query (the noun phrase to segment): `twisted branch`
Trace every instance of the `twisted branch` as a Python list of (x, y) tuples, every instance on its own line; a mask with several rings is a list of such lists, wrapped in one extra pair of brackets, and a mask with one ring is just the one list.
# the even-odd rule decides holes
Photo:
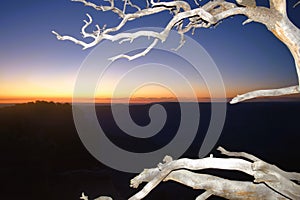
[[(300, 186), (291, 180), (300, 180), (300, 173), (290, 172), (286, 172), (273, 165), (269, 164), (250, 154), (243, 152), (230, 152), (219, 146), (218, 150), (224, 155), (234, 157), (241, 157), (239, 158), (215, 158), (211, 156), (207, 158), (197, 159), (190, 159), (184, 158), (176, 160), (172, 160), (171, 156), (166, 156), (163, 163), (159, 163), (156, 168), (146, 169), (131, 180), (131, 187), (137, 188), (141, 183), (145, 182), (147, 183), (141, 190), (128, 199), (131, 200), (140, 200), (147, 196), (159, 183), (172, 180), (195, 189), (205, 190), (205, 192), (199, 195), (195, 200), (206, 199), (213, 195), (229, 199), (265, 199), (269, 200), (278, 199), (300, 199)], [(239, 171), (254, 177), (254, 182), (230, 180), (218, 177), (208, 174), (204, 174), (193, 172), (194, 170), (198, 171), (204, 169), (215, 169)]]
[[(256, 7), (256, 0), (237, 0), (237, 4), (219, 0), (210, 1), (201, 6), (196, 0), (195, 3), (198, 7), (192, 9), (190, 5), (185, 1), (155, 2), (154, 0), (146, 1), (146, 8), (142, 8), (134, 4), (129, 0), (124, 0), (123, 10), (116, 7), (113, 0), (107, 0), (111, 6), (100, 6), (85, 0), (72, 0), (78, 2), (80, 2), (97, 10), (104, 11), (111, 11), (118, 14), (121, 19), (120, 23), (115, 27), (108, 28), (104, 27), (102, 29), (96, 24), (97, 29), (91, 33), (86, 32), (86, 28), (91, 25), (93, 21), (91, 16), (87, 14), (88, 21), (84, 20), (84, 24), (81, 30), (83, 38), (92, 38), (92, 42), (88, 43), (68, 35), (63, 36), (54, 31), (51, 32), (55, 34), (58, 40), (67, 40), (79, 45), (85, 49), (93, 47), (105, 40), (124, 42), (128, 41), (132, 42), (137, 38), (142, 37), (146, 37), (152, 40), (149, 46), (141, 52), (131, 56), (123, 54), (110, 58), (112, 60), (123, 58), (131, 60), (144, 56), (156, 46), (159, 41), (164, 42), (167, 38), (171, 30), (176, 26), (178, 34), (181, 36), (178, 47), (172, 50), (177, 50), (184, 45), (185, 41), (184, 34), (189, 31), (198, 28), (207, 28), (215, 25), (219, 23), (223, 20), (231, 16), (240, 15), (244, 15), (249, 18), (242, 24), (246, 24), (253, 21), (264, 24), (277, 37), (286, 44), (291, 51), (294, 57), (299, 81), (300, 81), (300, 50), (300, 41), (299, 36), (300, 32), (288, 19), (286, 13), (286, 4), (285, 0), (270, 0), (270, 8), (260, 7)], [(128, 22), (145, 16), (157, 14), (164, 11), (168, 11), (173, 15), (172, 19), (168, 22), (165, 28), (162, 32), (148, 31), (140, 31), (133, 33), (117, 33)], [(266, 90), (259, 90), (240, 95), (232, 99), (231, 103), (237, 103), (246, 100), (258, 97), (283, 95), (299, 93), (299, 86), (292, 86), (286, 88)], [(138, 11), (131, 13), (125, 13), (127, 4)], [(188, 19), (189, 23), (183, 25), (184, 19)], [(294, 5), (299, 5), (299, 2)]]

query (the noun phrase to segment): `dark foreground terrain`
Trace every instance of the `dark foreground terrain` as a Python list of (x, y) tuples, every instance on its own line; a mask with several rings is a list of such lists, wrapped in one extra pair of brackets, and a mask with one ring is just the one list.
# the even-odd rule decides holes
[[(68, 104), (58, 104), (39, 101), (38, 102), (0, 108), (0, 178), (1, 184), (0, 191), (1, 199), (62, 199), (66, 200), (79, 199), (82, 190), (92, 198), (102, 195), (108, 195), (116, 199), (126, 199), (139, 190), (129, 188), (129, 181), (135, 174), (120, 172), (105, 166), (91, 156), (82, 144), (77, 134), (72, 117), (72, 107)], [(300, 102), (270, 103), (243, 103), (236, 105), (228, 105), (225, 125), (217, 146), (221, 146), (233, 151), (245, 151), (255, 155), (288, 171), (300, 171), (299, 149), (300, 137), (299, 124)], [(160, 148), (171, 140), (176, 132), (180, 118), (180, 110), (177, 103), (162, 103), (168, 113), (168, 118), (164, 127), (158, 135), (148, 139), (134, 139), (125, 135), (119, 130), (114, 121), (109, 106), (97, 106), (97, 111), (100, 123), (110, 139), (119, 146), (130, 151), (141, 152), (153, 151)], [(199, 192), (178, 184), (170, 182), (161, 184), (145, 199), (195, 199)], [(201, 144), (209, 123), (210, 115), (210, 103), (200, 103), (201, 117), (198, 134), (193, 143), (183, 156), (196, 158)], [(133, 105), (130, 109), (133, 120), (140, 125), (145, 125), (149, 122), (148, 113), (149, 105)], [(250, 178), (241, 174), (223, 173), (215, 171), (214, 173), (220, 174), (225, 177), (231, 177), (242, 180)], [(214, 150), (214, 155), (218, 155)]]

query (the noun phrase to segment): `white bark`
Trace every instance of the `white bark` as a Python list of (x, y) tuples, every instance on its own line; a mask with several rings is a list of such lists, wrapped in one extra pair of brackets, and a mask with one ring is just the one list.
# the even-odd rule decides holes
[[(158, 168), (144, 170), (143, 172), (131, 180), (131, 186), (136, 187), (143, 182), (148, 182), (143, 189), (129, 199), (132, 200), (143, 199), (151, 190), (157, 186), (159, 182), (163, 181), (172, 180), (194, 188), (195, 189), (205, 189), (215, 195), (231, 199), (243, 199), (247, 198), (252, 199), (286, 199), (286, 197), (292, 199), (300, 199), (300, 186), (292, 181), (290, 180), (299, 180), (300, 174), (293, 172), (286, 172), (273, 165), (271, 165), (259, 159), (252, 155), (242, 152), (229, 152), (220, 147), (219, 149), (222, 154), (237, 157), (241, 157), (245, 159), (233, 158), (214, 158), (212, 157), (194, 160), (185, 158), (168, 162), (163, 164), (159, 164)], [(220, 178), (209, 175), (200, 174), (198, 177), (196, 173), (191, 173), (186, 170), (201, 170), (203, 169), (211, 169), (234, 170), (241, 171), (254, 177), (254, 183), (250, 182), (233, 181)], [(252, 160), (252, 162), (244, 160), (244, 159)], [(265, 183), (263, 184), (254, 184), (256, 183)], [(182, 171), (181, 169), (188, 169)], [(223, 193), (225, 189), (227, 192)]]
[[(279, 11), (277, 13), (278, 19), (272, 20), (275, 18), (269, 19), (275, 22), (269, 23), (261, 21), (261, 23), (265, 24), (270, 31), (280, 40), (287, 46), (294, 58), (296, 70), (298, 78), (298, 85), (284, 88), (267, 90), (259, 90), (251, 92), (241, 95), (239, 95), (233, 99), (230, 103), (234, 104), (245, 100), (252, 99), (257, 97), (274, 96), (278, 96), (292, 94), (296, 94), (300, 92), (300, 86), (299, 88), (300, 80), (300, 31), (288, 18), (286, 11), (286, 5), (285, 1), (270, 1), (274, 3), (270, 5)], [(273, 10), (270, 10), (271, 12), (276, 13), (277, 11)]]
[[(243, 23), (255, 22), (263, 24), (281, 41), (287, 46), (295, 60), (295, 65), (298, 78), (298, 85), (284, 88), (267, 90), (259, 90), (240, 95), (234, 98), (230, 103), (236, 103), (253, 98), (267, 96), (275, 96), (300, 93), (300, 31), (288, 18), (286, 11), (286, 0), (269, 0), (270, 4), (270, 8), (256, 6), (256, 0), (236, 0), (237, 3), (231, 3), (224, 0), (212, 0), (201, 6), (199, 1), (195, 0), (196, 8), (192, 8), (186, 1), (171, 1), (165, 2), (161, 1), (147, 0), (147, 4), (146, 8), (142, 8), (134, 4), (129, 0), (124, 0), (124, 5), (121, 9), (116, 7), (113, 0), (108, 0), (110, 5), (104, 6), (99, 6), (85, 0), (72, 0), (101, 11), (110, 11), (116, 13), (120, 19), (120, 23), (117, 26), (108, 28), (97, 26), (95, 31), (91, 33), (86, 32), (86, 28), (92, 24), (92, 17), (87, 14), (88, 20), (84, 24), (81, 30), (83, 38), (93, 38), (92, 42), (88, 43), (70, 36), (63, 36), (56, 32), (52, 31), (56, 36), (58, 40), (65, 40), (70, 41), (81, 46), (85, 49), (92, 47), (104, 40), (123, 42), (129, 41), (132, 42), (137, 38), (144, 37), (152, 38), (152, 42), (147, 49), (135, 55), (131, 56), (123, 54), (110, 58), (113, 60), (121, 58), (126, 58), (130, 60), (146, 55), (159, 41), (164, 42), (167, 38), (171, 30), (176, 27), (178, 32), (181, 36), (179, 47), (184, 44), (184, 34), (189, 31), (198, 28), (207, 28), (216, 25), (223, 20), (229, 17), (237, 15), (245, 15), (248, 19)], [(229, 152), (219, 147), (222, 154), (235, 157), (243, 157), (241, 158), (212, 158), (214, 157), (193, 160), (185, 158), (173, 161), (170, 157), (166, 157), (165, 162), (152, 169), (146, 169), (131, 181), (131, 187), (137, 188), (143, 182), (147, 182), (143, 189), (130, 198), (130, 200), (135, 200), (144, 198), (154, 188), (162, 181), (172, 180), (197, 189), (203, 189), (207, 191), (199, 195), (197, 199), (206, 199), (212, 195), (220, 196), (231, 199), (300, 199), (300, 186), (293, 181), (300, 181), (300, 174), (293, 172), (286, 172), (273, 165), (271, 165), (249, 154), (241, 152)], [(128, 22), (145, 16), (157, 14), (165, 11), (170, 12), (173, 16), (167, 24), (165, 28), (162, 32), (147, 31), (140, 31), (133, 33), (119, 33), (118, 31)], [(240, 171), (254, 177), (254, 182), (245, 182), (229, 180), (205, 174), (197, 174), (190, 170), (200, 170), (202, 169), (211, 169), (234, 170)], [(133, 7), (136, 11), (127, 14), (127, 6)], [(182, 22), (185, 18), (190, 22), (186, 26)], [(87, 198), (83, 193), (81, 199), (87, 200)], [(99, 197), (99, 199), (109, 199), (109, 197)]]
[[(141, 190), (128, 199), (131, 200), (140, 200), (147, 196), (157, 185), (163, 181), (168, 181), (172, 180), (195, 189), (199, 189), (207, 191), (197, 197), (196, 199), (206, 199), (213, 195), (229, 199), (271, 199), (300, 199), (300, 186), (292, 181), (300, 181), (300, 174), (293, 172), (286, 172), (273, 165), (269, 164), (250, 154), (242, 152), (230, 152), (219, 146), (218, 150), (224, 155), (241, 158), (215, 158), (211, 156), (207, 158), (197, 159), (190, 159), (184, 158), (176, 160), (172, 160), (168, 155), (164, 160), (164, 163), (159, 163), (156, 168), (146, 169), (134, 178), (131, 181), (131, 187), (137, 188), (142, 182), (148, 182)], [(205, 169), (215, 169), (240, 171), (254, 177), (253, 182), (245, 181), (230, 180), (214, 176), (214, 175), (191, 172), (194, 170), (202, 170)]]
[[(254, 21), (263, 24), (279, 39), (289, 48), (295, 60), (295, 64), (298, 77), (298, 85), (285, 88), (266, 90), (261, 90), (250, 92), (236, 97), (229, 103), (237, 103), (246, 100), (258, 97), (283, 95), (299, 93), (300, 75), (300, 31), (288, 18), (286, 12), (286, 0), (270, 0), (270, 8), (262, 7), (256, 7), (256, 0), (237, 0), (237, 4), (227, 2), (223, 0), (218, 0), (210, 1), (201, 6), (197, 0), (196, 3), (199, 7), (192, 9), (190, 5), (184, 1), (158, 2), (151, 0), (149, 4), (147, 0), (147, 7), (143, 9), (133, 3), (129, 0), (124, 1), (124, 5), (123, 9), (117, 8), (114, 3), (114, 0), (109, 0), (110, 6), (100, 6), (85, 0), (72, 0), (76, 2), (80, 2), (97, 10), (104, 11), (111, 11), (117, 14), (121, 19), (120, 23), (115, 27), (109, 28), (100, 28), (97, 24), (97, 28), (93, 33), (88, 33), (84, 30), (93, 22), (91, 16), (87, 15), (89, 20), (86, 21), (81, 31), (84, 38), (92, 38), (93, 42), (87, 43), (70, 36), (62, 36), (56, 32), (52, 31), (56, 36), (58, 40), (68, 40), (80, 45), (85, 49), (93, 47), (103, 40), (107, 40), (123, 42), (128, 41), (132, 42), (139, 37), (145, 37), (152, 38), (152, 42), (147, 49), (132, 56), (121, 54), (111, 58), (113, 60), (123, 58), (131, 60), (146, 55), (159, 41), (164, 42), (168, 36), (171, 29), (177, 26), (178, 32), (181, 36), (181, 40), (178, 49), (184, 44), (184, 33), (196, 28), (206, 28), (215, 25), (226, 18), (236, 15), (244, 15), (248, 17), (244, 24)], [(173, 14), (173, 18), (168, 23), (163, 31), (159, 33), (152, 31), (139, 31), (135, 33), (117, 33), (129, 21), (149, 15), (157, 14), (164, 11), (168, 11)], [(138, 10), (130, 14), (125, 12), (128, 5)], [(189, 19), (190, 23), (185, 26), (181, 23), (183, 19)], [(299, 5), (299, 2), (294, 5)]]
[[(236, 200), (253, 199), (276, 200), (274, 199), (287, 199), (278, 193), (274, 191), (269, 188), (264, 184), (254, 184), (250, 182), (229, 180), (210, 175), (202, 174), (195, 173), (187, 170), (177, 170), (171, 172), (163, 181), (172, 180), (178, 182), (182, 184), (193, 188), (194, 189), (199, 189), (206, 190), (210, 195), (214, 195), (222, 197), (228, 199)], [(200, 199), (206, 199), (210, 196), (203, 195)]]

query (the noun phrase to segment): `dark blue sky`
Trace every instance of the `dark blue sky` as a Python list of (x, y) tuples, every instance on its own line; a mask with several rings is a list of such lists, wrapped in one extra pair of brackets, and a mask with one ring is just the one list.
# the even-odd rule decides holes
[[(0, 10), (0, 24), (1, 28), (0, 35), (0, 98), (4, 99), (10, 97), (15, 98), (37, 96), (67, 96), (71, 95), (75, 76), (82, 62), (92, 49), (82, 51), (80, 46), (67, 42), (57, 41), (51, 31), (55, 30), (63, 34), (69, 34), (79, 38), (81, 37), (79, 33), (86, 13), (92, 15), (96, 22), (102, 26), (106, 23), (111, 26), (117, 23), (118, 18), (115, 14), (98, 12), (81, 4), (67, 0), (47, 0), (41, 1), (33, 0), (23, 1), (3, 1)], [(245, 17), (235, 17), (226, 20), (215, 28), (198, 30), (193, 37), (204, 47), (214, 60), (222, 74), (229, 95), (261, 88), (274, 88), (297, 84), (293, 59), (286, 47), (271, 34), (263, 25), (254, 23), (243, 26), (241, 24)], [(166, 13), (159, 15), (145, 18), (129, 24), (126, 29), (145, 26), (154, 26), (163, 27), (171, 17)], [(288, 4), (289, 18), (300, 28), (300, 5), (292, 10), (292, 6), (297, 0), (290, 0)]]

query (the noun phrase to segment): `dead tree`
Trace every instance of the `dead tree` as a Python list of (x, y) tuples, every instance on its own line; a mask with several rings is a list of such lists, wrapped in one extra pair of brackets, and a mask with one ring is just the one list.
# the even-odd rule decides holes
[[(152, 42), (145, 50), (132, 56), (123, 54), (110, 58), (113, 60), (121, 58), (126, 58), (130, 60), (146, 55), (159, 41), (164, 42), (168, 37), (171, 30), (176, 28), (177, 32), (181, 35), (180, 46), (184, 45), (184, 34), (198, 28), (208, 28), (216, 25), (226, 18), (237, 15), (243, 15), (248, 18), (243, 24), (254, 22), (261, 23), (288, 47), (294, 59), (298, 78), (298, 85), (278, 89), (262, 90), (252, 91), (238, 96), (232, 99), (230, 103), (236, 103), (253, 98), (265, 96), (276, 96), (300, 93), (300, 30), (288, 19), (286, 8), (286, 0), (269, 0), (269, 7), (257, 6), (255, 0), (238, 0), (234, 3), (223, 0), (212, 0), (202, 4), (194, 0), (194, 7), (189, 3), (185, 1), (162, 1), (146, 0), (146, 6), (141, 8), (140, 4), (135, 4), (129, 0), (123, 0), (124, 4), (122, 7), (116, 7), (114, 0), (107, 0), (110, 4), (103, 6), (84, 0), (72, 0), (93, 8), (100, 11), (110, 11), (115, 13), (120, 19), (119, 25), (112, 27), (105, 27), (101, 28), (97, 25), (96, 30), (90, 33), (85, 30), (92, 22), (92, 17), (87, 14), (88, 19), (85, 23), (81, 30), (83, 38), (91, 38), (93, 42), (86, 42), (77, 39), (71, 36), (63, 36), (53, 31), (58, 40), (68, 40), (80, 45), (85, 49), (92, 47), (105, 40), (124, 42), (133, 42), (136, 38), (143, 37), (151, 38)], [(154, 187), (162, 181), (172, 180), (187, 185), (196, 189), (202, 189), (207, 190), (197, 198), (198, 200), (207, 198), (212, 195), (216, 195), (231, 199), (300, 199), (300, 186), (291, 180), (300, 181), (300, 175), (297, 173), (288, 173), (253, 156), (245, 153), (236, 153), (228, 152), (221, 148), (221, 153), (235, 157), (237, 156), (243, 158), (207, 158), (192, 160), (184, 158), (172, 161), (171, 157), (166, 157), (166, 162), (163, 164), (159, 164), (157, 168), (144, 170), (140, 175), (133, 179), (131, 183), (133, 187), (137, 187), (141, 182), (148, 182), (142, 190), (129, 199), (141, 199), (147, 195)], [(133, 33), (119, 33), (120, 29), (125, 26), (128, 22), (145, 16), (158, 14), (166, 11), (173, 15), (162, 32), (147, 31), (140, 31)], [(232, 181), (209, 175), (195, 173), (187, 170), (193, 170), (206, 169), (209, 168), (241, 171), (254, 177), (254, 182), (248, 182)], [(131, 7), (136, 11), (132, 12), (127, 12), (127, 7)], [(81, 199), (88, 199), (83, 193)], [(109, 199), (109, 197), (101, 197), (98, 199)]]
[[(278, 96), (299, 93), (300, 89), (299, 85), (300, 79), (300, 31), (288, 18), (286, 10), (286, 0), (269, 0), (270, 8), (260, 6), (256, 6), (256, 0), (237, 0), (236, 4), (221, 0), (213, 0), (201, 6), (196, 0), (197, 8), (192, 8), (186, 1), (157, 2), (151, 1), (147, 3), (147, 7), (143, 9), (133, 3), (129, 0), (125, 0), (123, 10), (114, 6), (114, 0), (109, 0), (110, 6), (100, 6), (85, 0), (71, 0), (76, 2), (80, 2), (97, 10), (104, 11), (111, 11), (117, 14), (121, 18), (120, 23), (115, 27), (101, 29), (97, 24), (97, 30), (91, 33), (86, 32), (86, 28), (92, 23), (92, 17), (87, 14), (88, 19), (85, 23), (81, 30), (83, 38), (91, 38), (94, 40), (89, 43), (79, 40), (71, 36), (62, 36), (53, 30), (58, 40), (68, 40), (80, 45), (85, 49), (95, 46), (103, 40), (107, 40), (123, 42), (130, 41), (130, 42), (139, 37), (150, 37), (153, 41), (151, 45), (143, 51), (133, 56), (120, 54), (110, 59), (114, 60), (120, 58), (126, 58), (130, 60), (143, 56), (149, 52), (159, 41), (164, 42), (167, 38), (171, 30), (176, 27), (178, 32), (181, 36), (180, 46), (184, 44), (184, 34), (187, 32), (197, 28), (207, 28), (216, 25), (226, 18), (237, 15), (243, 15), (248, 18), (243, 24), (253, 22), (257, 22), (265, 25), (268, 30), (272, 32), (275, 36), (287, 46), (294, 58), (298, 79), (298, 85), (279, 89), (259, 90), (240, 95), (232, 99), (230, 103), (236, 103), (253, 98), (265, 96)], [(130, 21), (149, 15), (159, 14), (164, 11), (169, 11), (173, 16), (162, 32), (146, 31), (139, 31), (135, 33), (118, 33), (118, 31)], [(130, 6), (136, 9), (136, 12), (130, 13), (126, 13), (126, 6)], [(182, 24), (186, 18), (190, 22), (186, 25)]]
[[(210, 195), (215, 195), (229, 199), (300, 199), (300, 185), (298, 185), (291, 180), (299, 181), (300, 174), (292, 172), (291, 173), (283, 171), (277, 167), (269, 164), (252, 155), (242, 152), (230, 152), (221, 147), (217, 148), (222, 154), (233, 157), (240, 157), (243, 159), (231, 158), (215, 158), (211, 155), (210, 157), (201, 159), (190, 159), (184, 158), (173, 161), (171, 157), (166, 156), (163, 163), (158, 164), (158, 168), (146, 169), (132, 180), (131, 181), (131, 186), (136, 187), (143, 182), (148, 182), (142, 190), (129, 199), (132, 200), (142, 199), (155, 187), (162, 181), (172, 180), (196, 189), (207, 190), (195, 199), (207, 199)], [(196, 173), (189, 170), (201, 170), (203, 169), (238, 170), (254, 177), (254, 183), (250, 182), (238, 181), (229, 180), (210, 175)]]
[[(134, 178), (131, 181), (131, 187), (136, 188), (143, 182), (147, 182), (143, 189), (128, 199), (131, 200), (137, 200), (142, 199), (149, 194), (161, 181), (175, 181), (195, 189), (206, 190), (195, 199), (200, 200), (206, 199), (213, 195), (219, 196), (228, 199), (238, 200), (251, 199), (255, 200), (260, 199), (273, 200), (296, 199), (300, 199), (300, 186), (292, 181), (296, 181), (300, 182), (300, 173), (290, 172), (286, 172), (275, 166), (265, 162), (250, 154), (242, 152), (230, 152), (219, 146), (218, 150), (223, 154), (233, 158), (215, 158), (211, 155), (210, 157), (199, 159), (189, 159), (185, 158), (174, 160), (169, 156), (164, 157), (163, 163), (159, 163), (156, 168), (146, 169)], [(207, 174), (204, 174), (193, 172), (193, 170), (202, 170), (205, 169), (210, 169), (233, 170), (240, 171), (254, 177), (254, 182), (230, 180)], [(113, 200), (109, 197), (106, 197), (102, 196), (94, 200)], [(88, 200), (88, 196), (83, 193), (81, 199)]]

